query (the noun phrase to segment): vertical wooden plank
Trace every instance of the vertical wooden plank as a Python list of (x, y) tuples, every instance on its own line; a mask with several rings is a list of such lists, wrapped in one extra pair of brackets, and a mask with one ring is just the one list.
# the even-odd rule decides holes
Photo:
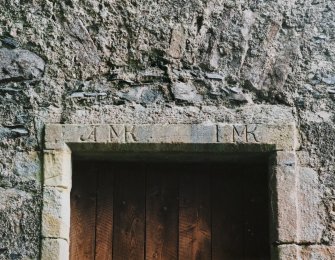
[(244, 195), (244, 214), (245, 218), (244, 233), (244, 247), (245, 255), (250, 259), (256, 259), (263, 260), (270, 259), (269, 229), (268, 202), (268, 190), (267, 165), (246, 165), (240, 170), (243, 175)]
[(113, 260), (137, 260), (144, 259), (145, 233), (145, 176), (142, 165), (133, 163), (128, 164), (122, 164), (117, 170), (118, 174), (114, 176), (115, 185), (114, 202), (114, 219), (113, 252)]
[(212, 178), (212, 260), (237, 259), (245, 259), (244, 244), (244, 188), (243, 181), (238, 173), (238, 168), (234, 167), (228, 167), (225, 165), (219, 164), (213, 167)]
[(113, 223), (113, 208), (114, 174), (113, 163), (106, 164), (108, 165), (102, 164), (99, 167), (98, 183), (97, 194), (97, 213), (96, 236), (96, 248), (95, 259), (112, 260), (112, 253)]
[(96, 181), (97, 173), (95, 168), (88, 164), (81, 162), (74, 163), (73, 183), (73, 186), (71, 192), (71, 216), (70, 239), (70, 260), (90, 260), (94, 259), (95, 243), (96, 208)]
[(178, 259), (178, 203), (178, 182), (176, 174), (173, 172), (175, 168), (167, 164), (152, 164), (148, 166), (147, 174), (146, 207), (146, 260), (171, 260)]
[(180, 181), (180, 198), (179, 221), (179, 260), (190, 260), (211, 259), (211, 227), (210, 182), (208, 167), (205, 165), (200, 165), (196, 164), (194, 165), (185, 165), (185, 167), (180, 168), (181, 172)]

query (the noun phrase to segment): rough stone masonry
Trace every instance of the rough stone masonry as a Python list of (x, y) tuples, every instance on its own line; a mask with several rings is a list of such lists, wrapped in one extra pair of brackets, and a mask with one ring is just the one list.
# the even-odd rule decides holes
[(297, 125), (300, 144), (297, 154), (299, 165), (299, 204), (301, 223), (301, 240), (275, 244), (285, 259), (292, 259), (293, 252), (299, 251), (299, 259), (334, 259), (335, 251), (335, 25), (335, 2), (331, 0), (186, 0), (25, 0), (0, 0), (0, 260), (39, 259), (41, 243), (42, 175), (42, 156), (45, 124), (198, 124), (208, 123), (275, 124), (293, 122)]

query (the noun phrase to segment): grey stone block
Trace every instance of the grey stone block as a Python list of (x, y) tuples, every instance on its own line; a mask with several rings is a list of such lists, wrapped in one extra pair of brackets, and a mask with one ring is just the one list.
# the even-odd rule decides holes
[(326, 220), (327, 216), (322, 199), (323, 195), (321, 189), (317, 172), (310, 168), (305, 167), (301, 167), (299, 171), (299, 183), (298, 200), (300, 220), (300, 226), (299, 239), (301, 243), (320, 243), (321, 241), (322, 235), (326, 225)]
[(43, 200), (42, 228), (42, 236), (46, 238), (61, 238), (69, 241), (70, 219), (70, 190), (66, 189), (51, 187), (44, 187)]
[(37, 55), (27, 50), (19, 49), (12, 49), (0, 48), (0, 83), (17, 82), (26, 80), (30, 80), (42, 77), (43, 73), (44, 73), (45, 63), (43, 59)]
[(42, 239), (42, 246), (41, 251), (42, 255), (41, 256), (41, 260), (68, 260), (69, 258), (69, 243), (65, 240), (63, 239), (46, 238)]
[(270, 175), (271, 213), (273, 218), (274, 232), (272, 235), (272, 242), (290, 243), (298, 241), (299, 224), (298, 205), (297, 190), (298, 192), (298, 175), (296, 167), (296, 157), (294, 152), (282, 152), (278, 151), (274, 157), (272, 163)]
[(44, 151), (44, 185), (46, 186), (59, 187), (67, 189), (71, 189), (71, 180), (72, 172), (71, 157), (71, 153), (67, 151), (62, 151), (53, 150), (49, 151)]

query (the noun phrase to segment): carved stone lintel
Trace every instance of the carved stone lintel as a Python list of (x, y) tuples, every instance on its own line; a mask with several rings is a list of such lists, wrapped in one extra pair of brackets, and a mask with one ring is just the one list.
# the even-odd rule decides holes
[(281, 125), (247, 124), (223, 124), (211, 125), (193, 124), (147, 125), (143, 125), (139, 124), (135, 125), (113, 124), (109, 125), (46, 125), (46, 149), (60, 149), (67, 143), (207, 143), (266, 144), (274, 144), (277, 150), (294, 150), (296, 147), (295, 128), (293, 124)]

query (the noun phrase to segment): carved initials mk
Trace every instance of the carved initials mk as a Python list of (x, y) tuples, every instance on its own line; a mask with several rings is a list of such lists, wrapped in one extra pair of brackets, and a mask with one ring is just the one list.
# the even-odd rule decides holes
[(135, 130), (135, 126), (121, 125), (111, 125), (110, 128), (110, 142), (136, 142), (137, 140), (134, 130)]
[(110, 128), (110, 140), (108, 141), (115, 142), (124, 142), (125, 140), (125, 127), (122, 125), (111, 125)]
[(136, 142), (137, 140), (137, 139), (134, 132), (135, 128), (135, 126), (125, 126), (125, 141), (128, 142)]
[(233, 128), (233, 142), (241, 142), (245, 143), (252, 142), (259, 142), (258, 137), (257, 139), (256, 134), (255, 132), (257, 128), (257, 125), (234, 125)]

